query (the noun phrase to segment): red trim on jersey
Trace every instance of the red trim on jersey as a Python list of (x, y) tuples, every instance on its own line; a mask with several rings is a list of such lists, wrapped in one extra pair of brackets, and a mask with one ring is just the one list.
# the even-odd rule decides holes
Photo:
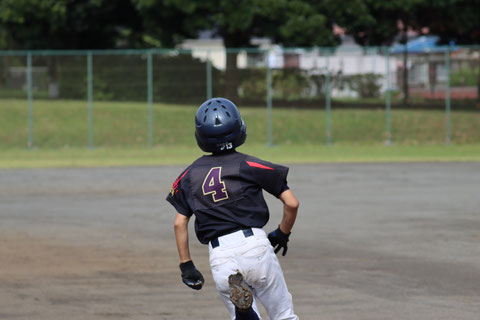
[(249, 166), (258, 168), (270, 170), (274, 170), (274, 168), (269, 167), (255, 162), (247, 161), (246, 161)]
[(187, 173), (188, 171), (187, 169), (180, 177), (176, 179), (172, 186), (171, 190), (172, 196), (178, 192), (177, 188), (180, 181)]

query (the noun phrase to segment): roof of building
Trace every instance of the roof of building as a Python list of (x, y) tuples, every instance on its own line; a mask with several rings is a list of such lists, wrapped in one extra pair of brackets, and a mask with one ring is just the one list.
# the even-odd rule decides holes
[[(407, 45), (407, 53), (420, 53), (445, 52), (449, 48), (451, 52), (459, 49), (452, 42), (449, 46), (445, 45), (438, 45), (439, 37), (437, 36), (421, 36), (419, 37), (407, 42), (406, 47)], [(399, 54), (404, 52), (405, 48), (405, 44), (397, 44), (392, 47), (390, 52), (393, 54)]]

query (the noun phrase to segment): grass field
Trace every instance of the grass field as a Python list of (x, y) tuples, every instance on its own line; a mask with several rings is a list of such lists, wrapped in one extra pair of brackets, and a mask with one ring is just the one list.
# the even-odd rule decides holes
[[(201, 154), (195, 144), (193, 121), (197, 106), (155, 104), (153, 108), (153, 147), (148, 146), (148, 112), (146, 103), (95, 102), (93, 106), (93, 149), (88, 149), (88, 109), (86, 101), (65, 101), (35, 100), (33, 104), (33, 149), (28, 149), (28, 110), (26, 100), (4, 99), (0, 101), (0, 167), (110, 166), (129, 165), (185, 164)], [(293, 163), (335, 162), (342, 161), (480, 161), (480, 112), (453, 111), (451, 115), (451, 144), (445, 147), (446, 127), (446, 117), (443, 111), (403, 110), (393, 110), (391, 114), (392, 145), (385, 147), (386, 129), (386, 114), (384, 110), (333, 110), (331, 114), (331, 131), (332, 145), (326, 147), (326, 113), (322, 110), (273, 109), (273, 147), (267, 147), (267, 114), (265, 108), (240, 108), (248, 129), (247, 143), (241, 150), (272, 160)]]
[[(453, 161), (460, 162), (465, 161), (480, 162), (480, 144), (460, 145), (413, 145), (409, 146), (403, 145), (384, 146), (380, 145), (343, 145), (321, 146), (303, 146), (287, 145), (268, 147), (264, 145), (252, 145), (247, 142), (245, 146), (240, 147), (239, 151), (252, 154), (263, 159), (275, 162), (292, 164), (297, 163), (352, 162), (438, 162)], [(28, 168), (51, 167), (138, 166), (173, 165), (187, 165), (203, 153), (195, 146), (161, 146), (153, 148), (97, 148), (92, 150), (85, 148), (51, 149), (9, 149), (0, 151), (0, 168)]]

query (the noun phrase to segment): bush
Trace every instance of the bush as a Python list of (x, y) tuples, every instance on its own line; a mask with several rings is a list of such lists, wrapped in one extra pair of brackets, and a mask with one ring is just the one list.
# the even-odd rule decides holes
[(266, 69), (262, 68), (254, 69), (247, 69), (239, 70), (240, 79), (240, 84), (238, 88), (239, 96), (242, 100), (243, 99), (250, 101), (264, 101), (266, 97)]
[[(93, 57), (93, 94), (95, 100), (130, 101), (145, 101), (147, 97), (147, 64), (146, 55), (123, 55), (119, 56), (99, 55)], [(182, 54), (173, 56), (153, 55), (153, 96), (155, 101), (184, 103), (193, 101), (198, 102), (199, 97), (206, 98), (206, 63), (189, 55)], [(85, 55), (76, 57), (68, 57), (57, 62), (59, 89), (60, 97), (66, 99), (87, 99), (87, 72)], [(213, 78), (220, 78), (219, 71), (212, 67)]]
[(452, 72), (450, 82), (451, 80), (451, 86), (475, 86), (478, 84), (479, 78), (478, 80), (479, 74), (479, 68), (472, 67), (472, 68), (467, 67), (463, 67), (458, 70)]
[[(292, 69), (285, 69), (283, 70), (272, 70), (272, 97), (277, 100), (284, 101), (293, 101), (302, 99), (311, 95), (312, 80), (300, 70)], [(267, 89), (266, 84), (266, 68), (258, 68), (256, 69), (248, 69), (238, 70), (238, 75), (240, 80), (238, 90), (240, 98), (250, 101), (265, 101)]]
[(350, 76), (345, 76), (345, 79), (351, 89), (357, 92), (361, 98), (376, 98), (380, 96), (381, 85), (379, 82), (383, 76), (381, 75), (370, 73), (364, 74), (358, 74)]
[[(165, 102), (172, 102), (197, 103), (205, 99), (207, 90), (206, 73), (207, 68), (206, 63), (189, 55), (182, 54), (175, 56), (167, 56), (161, 55), (156, 57), (153, 62), (154, 66), (154, 94), (155, 100)], [(213, 87), (214, 95), (218, 95), (218, 90), (222, 83), (222, 77), (221, 72), (212, 65), (212, 81), (220, 82), (219, 86), (216, 85)]]
[(273, 75), (273, 97), (289, 101), (299, 99), (309, 95), (310, 93), (310, 81), (309, 77), (305, 75), (302, 71), (295, 69), (284, 69), (282, 70), (277, 70)]

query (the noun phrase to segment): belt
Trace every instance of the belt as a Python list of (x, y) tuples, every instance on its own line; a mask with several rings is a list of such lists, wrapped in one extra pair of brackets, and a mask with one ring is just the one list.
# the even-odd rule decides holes
[[(248, 237), (253, 236), (253, 230), (250, 228), (246, 229), (242, 229), (242, 231), (245, 237)], [(210, 242), (213, 249), (219, 246), (219, 242), (218, 238), (216, 238)]]

